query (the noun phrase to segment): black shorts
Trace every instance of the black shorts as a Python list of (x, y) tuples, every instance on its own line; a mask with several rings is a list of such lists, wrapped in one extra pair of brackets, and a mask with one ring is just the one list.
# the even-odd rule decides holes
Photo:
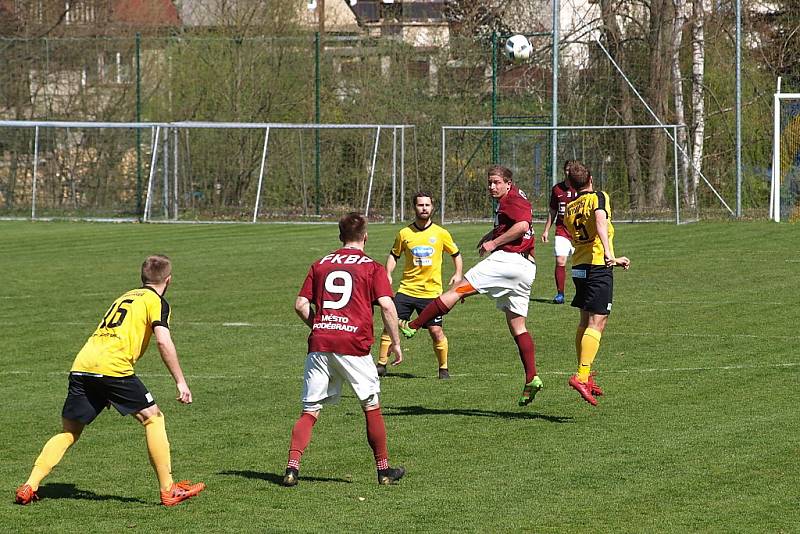
[[(423, 298), (413, 297), (397, 292), (394, 298), (394, 301), (397, 311), (399, 319), (407, 321), (411, 319), (411, 315), (415, 311), (419, 314), (428, 304), (434, 300), (433, 298)], [(425, 328), (432, 326), (443, 326), (443, 316), (438, 316), (422, 326)]]
[(613, 268), (604, 266), (585, 264), (572, 266), (572, 277), (576, 289), (576, 293), (572, 301), (571, 305), (585, 311), (600, 315), (607, 315), (611, 313), (613, 292)]
[(68, 393), (62, 411), (62, 417), (88, 424), (92, 422), (104, 408), (113, 405), (121, 415), (131, 415), (156, 404), (153, 397), (139, 378), (134, 375), (123, 377), (112, 377), (100, 375), (82, 374), (71, 372), (69, 378)]

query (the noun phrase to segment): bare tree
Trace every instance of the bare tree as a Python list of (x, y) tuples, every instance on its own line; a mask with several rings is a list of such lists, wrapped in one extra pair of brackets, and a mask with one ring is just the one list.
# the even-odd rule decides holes
[[(673, 27), (673, 52), (672, 65), (673, 93), (675, 112), (675, 124), (685, 124), (685, 109), (683, 93), (683, 79), (680, 58), (683, 31), (686, 23), (686, 13), (687, 5), (685, 0), (673, 0), (675, 12)], [(681, 172), (683, 187), (682, 195), (684, 204), (689, 206), (689, 160), (685, 157), (681, 157)], [(675, 140), (685, 153), (688, 153), (687, 141), (688, 133), (684, 127), (677, 130), (677, 139)]]
[(696, 195), (703, 156), (703, 148), (705, 128), (704, 91), (704, 65), (705, 53), (704, 30), (704, 13), (703, 0), (692, 0), (692, 7), (693, 11), (692, 22), (692, 125), (693, 136), (691, 154), (692, 162), (692, 167), (691, 171), (692, 183), (689, 205), (694, 208), (697, 201)]

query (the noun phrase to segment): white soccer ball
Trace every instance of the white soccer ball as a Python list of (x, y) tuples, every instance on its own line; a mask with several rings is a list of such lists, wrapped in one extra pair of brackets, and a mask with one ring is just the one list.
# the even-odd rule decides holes
[(512, 36), (507, 39), (504, 47), (507, 57), (513, 62), (520, 62), (529, 59), (532, 53), (532, 46), (528, 39), (523, 35), (518, 34)]

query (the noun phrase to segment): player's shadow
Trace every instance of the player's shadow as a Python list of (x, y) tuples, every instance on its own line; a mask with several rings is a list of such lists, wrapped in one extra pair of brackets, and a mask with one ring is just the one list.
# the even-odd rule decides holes
[(419, 379), (436, 378), (431, 376), (423, 376), (405, 372), (388, 372), (385, 376), (380, 378), (388, 378), (411, 379)]
[(533, 302), (543, 303), (550, 304), (554, 304), (552, 298), (531, 298), (530, 300)]
[(537, 419), (553, 423), (569, 423), (573, 421), (573, 417), (552, 416), (533, 412), (505, 412), (488, 410), (472, 409), (459, 409), (455, 408), (441, 409), (429, 408), (421, 406), (395, 406), (386, 408), (388, 409), (382, 414), (385, 416), (414, 416), (437, 415), (452, 415), (472, 417), (491, 417), (495, 418), (528, 420)]
[(129, 503), (134, 503), (149, 504), (137, 498), (112, 495), (100, 495), (88, 490), (79, 489), (74, 484), (56, 483), (49, 483), (40, 487), (38, 491), (39, 495), (42, 499), (69, 499), (82, 500), (105, 501), (115, 501)]
[[(251, 479), (262, 480), (273, 484), (282, 486), (283, 478), (283, 474), (265, 472), (261, 472), (249, 470), (227, 470), (217, 473), (222, 475), (235, 476)], [(322, 482), (350, 483), (350, 480), (342, 478), (316, 477), (302, 475), (301, 481)]]

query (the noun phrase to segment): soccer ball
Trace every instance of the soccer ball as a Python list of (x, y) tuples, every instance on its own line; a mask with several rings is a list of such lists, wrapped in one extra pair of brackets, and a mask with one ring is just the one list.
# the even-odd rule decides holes
[(520, 62), (529, 59), (532, 53), (532, 46), (527, 38), (523, 35), (518, 34), (510, 37), (506, 41), (504, 49), (507, 56), (512, 62)]

